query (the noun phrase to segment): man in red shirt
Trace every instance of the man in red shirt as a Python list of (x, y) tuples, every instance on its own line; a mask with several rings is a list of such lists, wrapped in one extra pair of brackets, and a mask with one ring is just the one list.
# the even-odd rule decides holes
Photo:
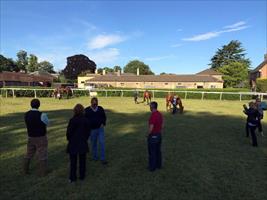
[(157, 102), (151, 102), (150, 105), (151, 115), (149, 119), (149, 131), (147, 139), (148, 148), (149, 160), (149, 165), (148, 169), (151, 171), (155, 171), (156, 169), (160, 169), (162, 164), (161, 157), (161, 133), (163, 125), (163, 119), (162, 115), (157, 109), (158, 105)]

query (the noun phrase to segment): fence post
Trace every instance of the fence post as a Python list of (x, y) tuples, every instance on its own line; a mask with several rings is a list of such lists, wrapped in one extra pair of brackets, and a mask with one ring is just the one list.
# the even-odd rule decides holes
[(8, 90), (6, 90), (6, 99), (8, 96)]
[(187, 91), (185, 91), (185, 99), (187, 99)]
[(105, 90), (106, 96), (107, 98), (107, 90)]
[(123, 90), (121, 90), (121, 97), (123, 97)]
[(34, 88), (34, 97), (37, 98), (36, 90)]
[(240, 92), (240, 101), (242, 101), (242, 94)]
[(12, 96), (14, 99), (15, 96), (14, 89), (12, 89)]
[(220, 94), (220, 102), (222, 99), (222, 91)]
[(153, 100), (154, 98), (154, 90), (152, 90)]
[(204, 92), (202, 92), (202, 95), (201, 100), (203, 100), (204, 96)]

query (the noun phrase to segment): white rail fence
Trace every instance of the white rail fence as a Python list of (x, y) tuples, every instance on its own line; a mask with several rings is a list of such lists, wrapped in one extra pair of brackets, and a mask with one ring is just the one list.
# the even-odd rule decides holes
[[(184, 99), (199, 99), (204, 100), (204, 99), (227, 100), (238, 100), (240, 101), (245, 100), (249, 100), (258, 97), (262, 100), (267, 99), (267, 93), (247, 92), (221, 92), (199, 91), (190, 91), (168, 90), (170, 91), (164, 90), (149, 90), (152, 94), (152, 98), (165, 98), (169, 92), (177, 95)], [(0, 96), (3, 98), (14, 97), (12, 98), (19, 97), (33, 97), (37, 98), (44, 97), (53, 97), (54, 89), (39, 89), (17, 88), (0, 88)], [(74, 97), (85, 96), (95, 96), (93, 95), (108, 97), (114, 96), (121, 97), (133, 97), (135, 90), (111, 89), (105, 90), (107, 89), (99, 89), (91, 91), (84, 89), (71, 89)], [(139, 88), (138, 92), (140, 97), (142, 97), (145, 90)]]

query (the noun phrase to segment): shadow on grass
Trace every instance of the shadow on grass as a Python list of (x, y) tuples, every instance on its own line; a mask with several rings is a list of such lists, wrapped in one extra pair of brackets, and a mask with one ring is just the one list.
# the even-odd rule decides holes
[[(208, 112), (187, 112), (183, 115), (172, 115), (164, 112), (165, 127), (163, 134), (163, 169), (150, 174), (146, 169), (147, 162), (146, 133), (149, 113), (117, 113), (111, 110), (107, 111), (108, 120), (106, 130), (106, 152), (109, 163), (107, 167), (102, 166), (99, 162), (90, 161), (88, 154), (87, 171), (87, 177), (84, 182), (71, 185), (67, 183), (68, 169), (68, 157), (65, 151), (66, 145), (65, 132), (68, 121), (72, 114), (71, 110), (61, 110), (47, 111), (48, 115), (51, 120), (51, 125), (48, 129), (49, 145), (49, 165), (54, 171), (45, 178), (36, 178), (36, 161), (33, 162), (31, 175), (25, 177), (20, 174), (21, 161), (26, 148), (26, 131), (23, 119), (24, 113), (9, 114), (1, 117), (0, 149), (1, 155), (0, 177), (1, 181), (1, 198), (6, 199), (188, 199), (255, 199), (267, 199), (267, 176), (266, 172), (267, 162), (266, 138), (258, 137), (260, 148), (253, 148), (250, 144), (250, 140), (245, 137), (244, 128), (245, 120), (241, 118), (213, 114)], [(267, 129), (266, 123), (263, 129)]]

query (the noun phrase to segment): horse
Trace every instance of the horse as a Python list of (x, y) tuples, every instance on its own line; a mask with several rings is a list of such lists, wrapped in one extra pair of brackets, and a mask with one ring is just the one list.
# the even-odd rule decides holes
[(173, 95), (171, 93), (168, 93), (167, 97), (166, 95), (166, 111), (172, 110), (171, 109), (172, 105)]
[(143, 101), (144, 102), (142, 103), (147, 102), (147, 106), (148, 105), (151, 103), (151, 99), (152, 95), (151, 92), (150, 92), (146, 90), (144, 93)]
[(62, 87), (59, 87), (55, 89), (54, 92), (54, 97), (60, 100), (61, 99), (64, 97), (66, 97), (68, 99), (72, 97), (73, 95), (72, 91), (70, 87), (64, 87), (66, 88)]

